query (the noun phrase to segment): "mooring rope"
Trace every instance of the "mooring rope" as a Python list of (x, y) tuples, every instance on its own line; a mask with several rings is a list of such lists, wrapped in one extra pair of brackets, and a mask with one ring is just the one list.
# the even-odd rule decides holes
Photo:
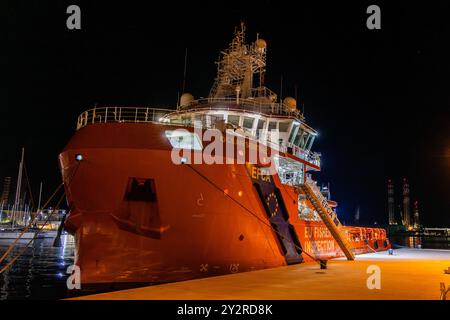
[[(0, 274), (4, 272), (9, 266), (19, 258), (28, 247), (36, 238), (38, 234), (42, 231), (43, 227), (47, 224), (51, 217), (58, 209), (55, 208), (48, 217), (41, 228), (36, 232), (34, 237), (30, 240), (20, 254), (8, 263), (5, 267), (0, 270)], [(0, 259), (1, 264), (15, 246), (16, 244), (22, 237), (31, 227), (36, 220), (37, 220), (37, 215), (29, 224), (19, 235), (13, 242), (6, 251)], [(64, 185), (63, 181), (56, 189), (44, 205), (43, 208), (46, 208), (55, 196)], [(68, 179), (67, 188), (71, 184), (77, 172), (81, 162), (78, 162), (71, 177)], [(59, 208), (60, 204), (64, 198), (65, 193), (64, 191), (61, 197), (57, 204), (57, 208)]]
[(55, 208), (56, 209), (53, 209), (51, 213), (45, 221), (43, 225), (39, 228), (37, 232), (35, 232), (34, 236), (19, 253), (0, 270), (0, 274), (1, 274), (7, 270), (13, 263), (23, 255), (28, 248), (31, 243), (38, 237), (39, 233), (43, 230), (45, 226), (50, 220), (54, 213), (58, 211), (61, 203), (64, 199), (65, 197), (65, 193), (63, 193), (60, 198)]
[[(34, 222), (37, 218), (37, 215), (34, 220), (29, 223), (30, 224), (23, 229), (23, 230), (19, 235), (13, 242), (6, 251), (0, 259), (0, 263), (5, 259), (9, 252), (13, 249), (15, 245), (28, 230), (30, 229)], [(58, 192), (64, 184), (65, 183), (61, 183), (50, 197), (43, 207), (43, 208), (47, 207), (47, 206)]]
[(321, 260), (314, 257), (305, 251), (291, 240), (283, 236), (280, 232), (273, 228), (271, 224), (267, 223), (266, 221), (262, 219), (256, 214), (231, 196), (224, 190), (203, 174), (197, 170), (192, 166), (189, 164), (183, 164), (190, 168), (214, 187), (220, 191), (224, 194), (234, 202), (252, 215), (266, 226), (272, 230), (277, 234), (279, 235), (282, 240), (286, 240), (292, 244), (303, 253), (318, 263), (321, 264)]

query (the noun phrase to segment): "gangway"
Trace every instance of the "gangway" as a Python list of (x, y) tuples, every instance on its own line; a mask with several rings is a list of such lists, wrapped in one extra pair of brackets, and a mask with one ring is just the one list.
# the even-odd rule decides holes
[(340, 230), (341, 224), (335, 212), (331, 208), (328, 204), (328, 200), (323, 196), (316, 184), (309, 176), (304, 183), (299, 186), (306, 196), (311, 202), (321, 218), (323, 222), (326, 226), (337, 243), (349, 261), (350, 260), (354, 260), (355, 256), (352, 250), (350, 245), (345, 237)]

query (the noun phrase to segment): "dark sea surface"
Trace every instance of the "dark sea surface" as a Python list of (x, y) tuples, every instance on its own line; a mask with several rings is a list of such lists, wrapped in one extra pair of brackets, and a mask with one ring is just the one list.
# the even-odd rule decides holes
[[(54, 238), (37, 239), (28, 247), (23, 255), (0, 276), (0, 300), (15, 299), (60, 299), (68, 297), (68, 292), (66, 282), (68, 275), (66, 271), (68, 267), (73, 264), (74, 252), (74, 241), (72, 236), (68, 235), (61, 235), (61, 247), (53, 247)], [(5, 266), (17, 254), (25, 247), (29, 240), (20, 240), (5, 260), (1, 263), (1, 267)], [(2, 256), (13, 241), (0, 239), (0, 256)]]
[(426, 236), (394, 236), (390, 238), (390, 242), (399, 247), (419, 248), (426, 249), (446, 249), (450, 250), (450, 237), (446, 237), (444, 236), (440, 237), (432, 236), (434, 237)]

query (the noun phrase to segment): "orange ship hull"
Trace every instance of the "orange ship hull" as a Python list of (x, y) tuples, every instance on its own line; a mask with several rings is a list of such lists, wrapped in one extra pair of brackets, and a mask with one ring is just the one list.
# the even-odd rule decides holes
[[(310, 256), (324, 260), (344, 255), (322, 222), (300, 220), (298, 213), (298, 189), (282, 184), (277, 177), (273, 177), (274, 186), (279, 190), (287, 216), (286, 220), (292, 227), (303, 251), (293, 253), (292, 248), (284, 248), (277, 234), (271, 229), (265, 208), (245, 165), (239, 164), (192, 165), (196, 172), (186, 165), (175, 165), (171, 159), (171, 145), (163, 133), (171, 126), (160, 124), (141, 124), (107, 123), (87, 126), (77, 131), (60, 156), (60, 163), (70, 209), (66, 222), (66, 227), (76, 238), (75, 263), (80, 267), (82, 285), (118, 283), (159, 283), (268, 268), (312, 260)], [(390, 246), (383, 229), (343, 227), (356, 254), (379, 250), (387, 250)], [(76, 154), (83, 155), (83, 161), (75, 161)], [(287, 259), (287, 254), (292, 254), (293, 259)], [(214, 184), (207, 182), (206, 177)]]

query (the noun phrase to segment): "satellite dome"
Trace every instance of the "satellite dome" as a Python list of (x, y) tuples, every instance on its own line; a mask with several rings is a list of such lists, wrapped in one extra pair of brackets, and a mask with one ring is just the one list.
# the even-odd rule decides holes
[(294, 110), (297, 108), (297, 103), (295, 99), (291, 97), (286, 97), (283, 102), (289, 109)]
[(267, 44), (265, 40), (260, 38), (256, 40), (256, 44), (257, 48), (261, 49), (265, 49), (267, 46)]
[(192, 94), (188, 93), (183, 93), (180, 99), (180, 106), (184, 106), (189, 105), (193, 100), (194, 102), (194, 96)]

